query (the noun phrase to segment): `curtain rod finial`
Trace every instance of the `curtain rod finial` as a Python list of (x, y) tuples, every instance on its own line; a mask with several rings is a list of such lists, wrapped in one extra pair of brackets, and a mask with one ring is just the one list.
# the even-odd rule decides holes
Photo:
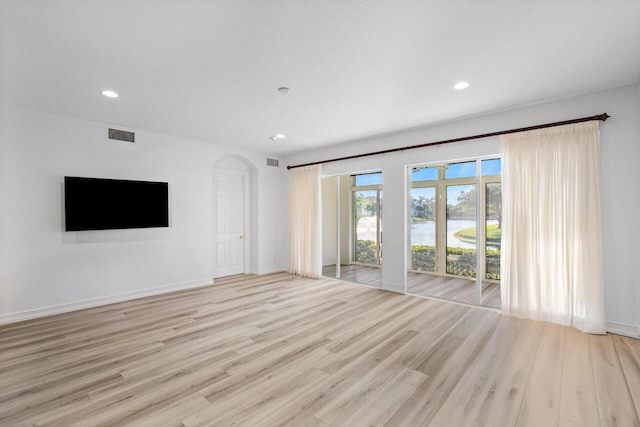
[(608, 115), (606, 112), (602, 114), (602, 121), (605, 121), (612, 116)]

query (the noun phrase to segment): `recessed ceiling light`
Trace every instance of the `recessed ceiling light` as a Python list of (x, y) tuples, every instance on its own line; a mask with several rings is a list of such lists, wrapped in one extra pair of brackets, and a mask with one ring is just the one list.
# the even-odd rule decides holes
[(288, 94), (292, 91), (287, 87), (281, 87), (277, 89), (279, 90), (278, 91), (283, 94)]
[(119, 97), (118, 93), (115, 92), (110, 90), (106, 90), (102, 91), (102, 93), (103, 95), (111, 98), (115, 98)]
[(284, 139), (286, 136), (283, 134), (277, 134), (276, 137), (278, 139)]
[(460, 81), (454, 85), (454, 89), (459, 90), (466, 89), (468, 86), (469, 88), (469, 83), (465, 81)]

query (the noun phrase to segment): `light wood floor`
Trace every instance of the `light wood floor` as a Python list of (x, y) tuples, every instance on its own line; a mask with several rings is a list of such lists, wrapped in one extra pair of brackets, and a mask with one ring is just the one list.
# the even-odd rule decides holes
[[(340, 280), (363, 284), (377, 287), (381, 285), (382, 281), (382, 268), (357, 264), (351, 264), (349, 265), (341, 265)], [(331, 278), (335, 278), (336, 274), (336, 269), (335, 265), (323, 266), (323, 276)]]
[[(476, 298), (475, 279), (462, 278), (424, 273), (408, 272), (407, 292), (415, 295), (441, 298), (471, 304), (478, 304)], [(357, 264), (341, 265), (341, 271), (340, 280), (342, 280), (374, 286), (381, 286), (381, 268)], [(480, 305), (496, 308), (501, 308), (500, 284), (495, 282), (483, 282), (482, 295)], [(326, 277), (335, 277), (336, 271), (335, 266), (325, 266), (322, 273)]]
[[(476, 289), (476, 284), (475, 279), (471, 279), (437, 275), (428, 273), (424, 273), (408, 272), (407, 283), (407, 292), (415, 295), (436, 297), (461, 302), (472, 304), (477, 304)], [(482, 285), (482, 289), (480, 305), (496, 308), (501, 308), (500, 284), (486, 281)]]
[(640, 426), (640, 341), (613, 335), (591, 336), (567, 327), (503, 317), (496, 312), (383, 291), (342, 281), (304, 279), (282, 273), (265, 276), (241, 276), (218, 280), (213, 286), (105, 306), (0, 327), (0, 426), (47, 425), (225, 426), (229, 425), (264, 426), (278, 425), (507, 426)]

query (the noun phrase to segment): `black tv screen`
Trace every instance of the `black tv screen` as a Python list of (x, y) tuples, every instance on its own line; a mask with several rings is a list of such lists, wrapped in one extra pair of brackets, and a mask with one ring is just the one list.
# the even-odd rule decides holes
[(65, 177), (65, 225), (66, 231), (74, 231), (116, 229), (162, 227), (168, 227), (168, 183), (76, 177)]

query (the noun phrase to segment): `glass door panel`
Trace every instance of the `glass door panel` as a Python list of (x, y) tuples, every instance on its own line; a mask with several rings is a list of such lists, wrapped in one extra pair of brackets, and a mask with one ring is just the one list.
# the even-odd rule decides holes
[(382, 247), (383, 243), (382, 234), (382, 224), (383, 208), (384, 204), (382, 203), (383, 191), (378, 189), (378, 216), (377, 220), (378, 230), (378, 264), (382, 266), (382, 252), (383, 254)]
[(500, 292), (500, 259), (502, 224), (502, 203), (501, 182), (486, 183), (485, 194), (486, 238), (485, 251), (486, 255), (485, 262), (485, 279), (482, 289), (482, 304), (494, 307), (501, 307)]
[(446, 270), (447, 274), (453, 274), (459, 276), (476, 277), (476, 185), (468, 184), (466, 185), (450, 185), (446, 187)]
[(323, 276), (335, 278), (339, 276), (339, 269), (337, 256), (338, 254), (338, 245), (337, 241), (338, 237), (338, 216), (337, 211), (338, 195), (336, 185), (336, 181), (340, 177), (327, 177), (321, 179), (322, 215), (322, 272)]
[(355, 191), (354, 201), (355, 211), (355, 238), (354, 261), (359, 263), (376, 265), (380, 263), (379, 249), (380, 247), (379, 211), (378, 207), (379, 199), (379, 190)]
[(473, 304), (500, 307), (500, 244), (502, 228), (501, 186), (500, 182), (501, 162), (498, 158), (451, 163), (434, 163), (423, 166), (412, 167), (409, 171), (410, 184), (407, 217), (409, 230), (408, 242), (409, 256), (407, 279), (407, 292), (419, 295), (430, 296)]
[(411, 208), (410, 231), (411, 259), (411, 270), (434, 272), (436, 269), (436, 187), (411, 188)]

